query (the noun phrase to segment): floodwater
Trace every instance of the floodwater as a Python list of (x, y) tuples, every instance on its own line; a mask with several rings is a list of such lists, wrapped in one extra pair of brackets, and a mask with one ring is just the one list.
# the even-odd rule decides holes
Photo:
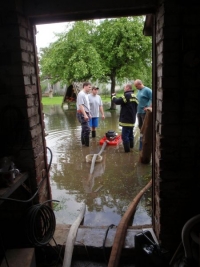
[[(117, 225), (130, 204), (139, 191), (146, 185), (151, 178), (151, 164), (143, 164), (139, 163), (138, 143), (136, 141), (136, 147), (129, 153), (124, 153), (122, 144), (115, 146), (111, 146), (107, 145), (101, 154), (103, 161), (95, 163), (94, 169), (91, 174), (91, 163), (86, 161), (86, 156), (90, 154), (95, 154), (99, 153), (102, 147), (99, 142), (108, 130), (114, 130), (119, 134), (122, 132), (118, 125), (119, 109), (115, 111), (108, 111), (109, 106), (104, 105), (105, 116), (105, 120), (100, 120), (96, 138), (90, 138), (90, 147), (81, 146), (80, 138), (81, 128), (80, 124), (76, 118), (76, 109), (70, 109), (63, 110), (60, 106), (44, 106), (43, 110), (44, 114), (47, 147), (51, 150), (53, 156), (50, 171), (50, 180), (52, 192), (52, 198), (60, 203), (53, 202), (54, 210), (56, 218), (56, 222), (60, 224), (72, 224), (76, 219), (84, 202), (86, 205), (86, 210), (83, 224), (89, 226), (108, 226), (112, 224)], [(132, 225), (138, 225), (151, 224), (151, 190), (148, 190), (141, 199), (133, 218)], [(48, 161), (50, 162), (51, 153), (48, 152)]]

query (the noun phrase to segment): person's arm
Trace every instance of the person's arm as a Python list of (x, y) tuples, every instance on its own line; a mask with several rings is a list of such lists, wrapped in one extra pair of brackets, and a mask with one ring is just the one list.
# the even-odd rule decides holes
[(149, 105), (143, 109), (146, 111), (149, 107), (152, 107), (152, 91), (150, 88), (147, 93), (147, 95), (149, 99)]
[(149, 96), (149, 107), (152, 107), (152, 90), (150, 88), (148, 92)]
[(82, 106), (80, 103), (79, 108), (81, 111), (83, 115), (85, 120), (89, 120), (89, 116), (86, 114), (83, 104)]
[(122, 97), (117, 98), (116, 95), (116, 93), (113, 93), (112, 96), (112, 100), (116, 105), (120, 105), (124, 102), (123, 101)]
[(99, 107), (102, 118), (105, 119), (104, 110), (103, 111), (103, 106), (101, 106)]

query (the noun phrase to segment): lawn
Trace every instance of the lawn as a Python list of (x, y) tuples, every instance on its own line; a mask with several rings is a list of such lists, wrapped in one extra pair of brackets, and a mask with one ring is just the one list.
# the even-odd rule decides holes
[(52, 98), (48, 97), (42, 97), (42, 104), (45, 105), (61, 105), (63, 100), (63, 96), (53, 96)]
[[(52, 98), (48, 97), (42, 97), (42, 104), (45, 105), (61, 105), (63, 100), (63, 96), (53, 96)], [(110, 96), (102, 96), (102, 99), (103, 103), (110, 102)]]

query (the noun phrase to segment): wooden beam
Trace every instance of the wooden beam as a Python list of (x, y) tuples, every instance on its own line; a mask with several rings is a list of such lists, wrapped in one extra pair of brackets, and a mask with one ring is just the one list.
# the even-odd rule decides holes
[(140, 15), (154, 13), (156, 9), (156, 5), (154, 0), (123, 0), (125, 1), (117, 0), (116, 1), (110, 0), (103, 0), (99, 1), (85, 0), (78, 0), (74, 1), (70, 0), (69, 1), (59, 0), (56, 1), (52, 0), (44, 0), (36, 1), (28, 0), (24, 2), (23, 9), (25, 13), (34, 24), (50, 23), (61, 22), (73, 21), (77, 20), (100, 19), (104, 18)]

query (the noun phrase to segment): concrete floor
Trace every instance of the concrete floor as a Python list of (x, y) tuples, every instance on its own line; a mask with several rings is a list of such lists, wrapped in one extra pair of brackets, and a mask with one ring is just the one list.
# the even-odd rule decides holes
[[(103, 242), (105, 238), (105, 233), (108, 227), (102, 227), (96, 228), (84, 226), (80, 225), (77, 233), (73, 251), (73, 256), (71, 264), (71, 267), (105, 267), (108, 265), (109, 257), (113, 244), (116, 231), (116, 227), (109, 230), (108, 234), (106, 238), (105, 246), (103, 249)], [(135, 244), (134, 239), (134, 235), (144, 230), (148, 230), (155, 236), (152, 229), (150, 225), (146, 226), (134, 227), (128, 227), (127, 231), (124, 245), (120, 260), (119, 267), (135, 267), (133, 254)], [(64, 257), (65, 250), (65, 246), (67, 239), (68, 234), (70, 230), (71, 225), (57, 225), (56, 230), (54, 234), (54, 238), (59, 249), (59, 253), (62, 255), (61, 258)], [(54, 267), (62, 267), (62, 261), (60, 264), (56, 263)], [(55, 247), (55, 242), (52, 240), (50, 245)], [(43, 267), (45, 265), (40, 265)]]

